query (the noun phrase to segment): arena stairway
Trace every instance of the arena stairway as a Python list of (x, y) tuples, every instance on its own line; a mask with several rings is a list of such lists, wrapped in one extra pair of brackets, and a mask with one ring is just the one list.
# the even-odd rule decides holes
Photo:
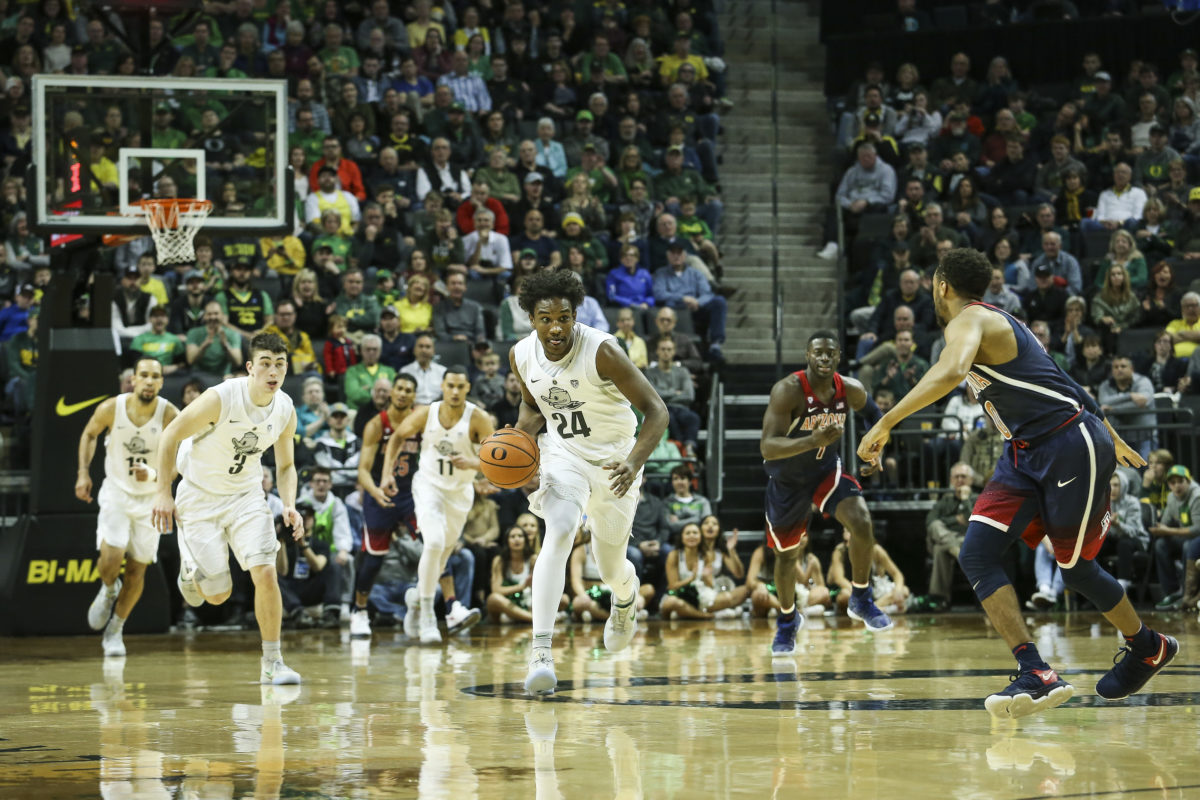
[[(720, 22), (726, 43), (727, 95), (736, 107), (722, 118), (724, 132), (719, 143), (724, 221), (718, 240), (724, 256), (725, 282), (739, 290), (729, 301), (729, 327), (725, 353), (730, 363), (761, 364), (773, 362), (772, 325), (774, 306), (772, 267), (776, 247), (784, 291), (783, 353), (786, 364), (803, 358), (803, 339), (814, 329), (835, 324), (837, 302), (835, 265), (816, 258), (832, 172), (827, 156), (831, 144), (823, 95), (824, 49), (818, 40), (818, 3), (782, 0), (745, 0), (726, 3)], [(777, 170), (777, 211), (772, 202), (772, 177)], [(772, 36), (776, 58), (772, 60)], [(772, 116), (773, 94), (776, 114)]]
[(759, 446), (763, 416), (775, 378), (774, 365), (726, 364), (722, 377), (725, 385), (724, 490), (719, 512), (725, 530), (740, 529), (739, 541), (761, 540), (764, 525), (763, 497), (765, 478)]

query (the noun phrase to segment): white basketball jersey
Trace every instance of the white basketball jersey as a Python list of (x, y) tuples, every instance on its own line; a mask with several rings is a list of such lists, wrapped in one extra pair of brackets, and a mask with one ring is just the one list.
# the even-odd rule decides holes
[(291, 420), (294, 413), (293, 402), (283, 391), (277, 391), (271, 403), (262, 407), (252, 404), (249, 394), (249, 377), (244, 377), (223, 382), (214, 388), (222, 402), (218, 422), (189, 440), (180, 447), (177, 465), (182, 476), (199, 489), (214, 494), (232, 496), (254, 490), (261, 491), (262, 474), (261, 463), (262, 453), (276, 442)]
[(430, 404), (425, 426), (422, 433), (419, 467), (414, 480), (422, 479), (439, 488), (451, 491), (457, 491), (473, 484), (476, 472), (470, 469), (460, 469), (454, 466), (451, 460), (455, 455), (470, 455), (475, 453), (477, 448), (470, 438), (470, 424), (476, 405), (466, 402), (461, 418), (450, 429), (444, 428), (439, 420), (442, 400)]
[(111, 481), (124, 491), (134, 495), (152, 494), (157, 488), (156, 481), (139, 482), (133, 476), (133, 467), (139, 463), (155, 468), (160, 435), (163, 428), (163, 418), (167, 403), (160, 398), (156, 398), (156, 407), (149, 420), (143, 426), (137, 427), (128, 416), (126, 404), (132, 393), (123, 393), (116, 398), (113, 423), (106, 438), (105, 481)]
[(596, 353), (603, 342), (616, 340), (610, 335), (576, 322), (573, 334), (573, 348), (559, 361), (549, 361), (535, 331), (515, 345), (517, 368), (546, 422), (545, 434), (570, 452), (596, 466), (615, 460), (624, 461), (635, 442), (636, 418), (629, 402), (611, 381), (601, 378), (596, 367)]

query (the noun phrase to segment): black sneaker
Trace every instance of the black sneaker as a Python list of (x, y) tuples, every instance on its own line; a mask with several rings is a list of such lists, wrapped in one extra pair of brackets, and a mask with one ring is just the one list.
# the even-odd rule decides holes
[(1068, 701), (1074, 695), (1074, 687), (1059, 678), (1055, 670), (1048, 668), (1023, 671), (1010, 676), (1012, 683), (1004, 690), (985, 698), (985, 707), (993, 717), (1000, 719), (1013, 719), (1053, 708)]
[(1135, 653), (1132, 646), (1123, 646), (1114, 657), (1114, 666), (1097, 682), (1096, 691), (1099, 696), (1110, 701), (1121, 700), (1141, 690), (1149, 680), (1171, 662), (1179, 650), (1179, 644), (1173, 637), (1156, 633), (1158, 640), (1154, 648), (1148, 651)]

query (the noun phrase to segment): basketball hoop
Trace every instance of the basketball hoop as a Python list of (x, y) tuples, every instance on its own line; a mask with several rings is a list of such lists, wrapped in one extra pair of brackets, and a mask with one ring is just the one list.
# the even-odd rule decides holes
[(130, 203), (139, 209), (133, 213), (144, 213), (146, 221), (155, 242), (158, 264), (171, 264), (193, 261), (195, 257), (193, 242), (194, 238), (214, 207), (212, 201), (187, 198), (151, 198)]

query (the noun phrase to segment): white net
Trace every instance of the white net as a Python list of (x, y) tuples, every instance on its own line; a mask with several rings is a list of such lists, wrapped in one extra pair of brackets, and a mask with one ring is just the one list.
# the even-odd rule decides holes
[(156, 246), (158, 264), (164, 265), (193, 261), (195, 257), (193, 242), (198, 231), (212, 210), (213, 204), (206, 200), (171, 199), (167, 200), (144, 200), (139, 205), (144, 213)]

